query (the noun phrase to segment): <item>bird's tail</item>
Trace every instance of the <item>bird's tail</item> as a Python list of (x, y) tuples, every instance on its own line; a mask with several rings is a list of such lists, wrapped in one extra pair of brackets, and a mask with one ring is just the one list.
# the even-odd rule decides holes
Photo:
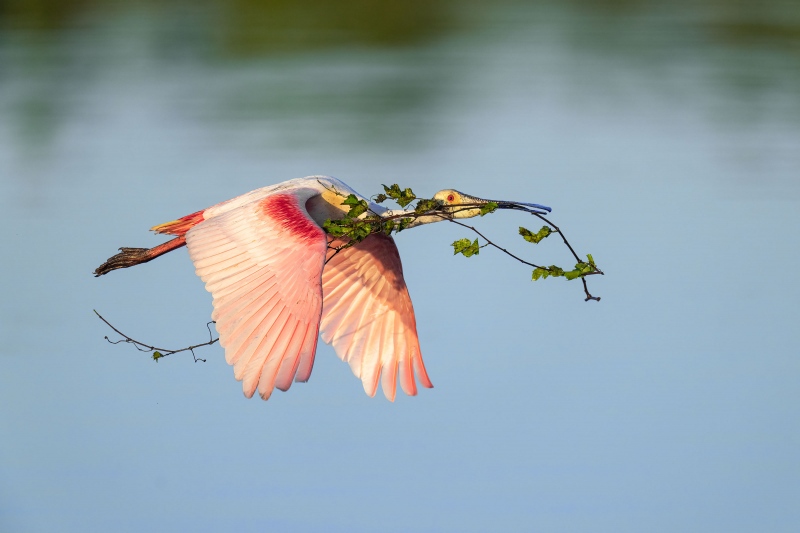
[(151, 228), (151, 231), (161, 234), (168, 234), (180, 236), (185, 236), (186, 232), (194, 226), (204, 220), (203, 210), (191, 214), (172, 221), (157, 225)]

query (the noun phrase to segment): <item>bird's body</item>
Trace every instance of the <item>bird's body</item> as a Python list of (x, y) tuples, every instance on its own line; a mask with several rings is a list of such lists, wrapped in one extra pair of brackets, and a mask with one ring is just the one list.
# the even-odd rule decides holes
[[(319, 333), (361, 380), (367, 394), (374, 397), (380, 380), (386, 398), (395, 399), (397, 380), (406, 395), (417, 394), (417, 380), (423, 387), (432, 387), (421, 356), (413, 308), (403, 276), (399, 253), (392, 237), (375, 232), (359, 243), (336, 251), (345, 241), (336, 239), (322, 229), (326, 220), (343, 218), (350, 209), (341, 202), (349, 194), (364, 198), (341, 181), (328, 176), (310, 176), (262, 188), (153, 228), (158, 233), (175, 235), (175, 239), (149, 250), (125, 248), (96, 270), (96, 275), (144, 262), (186, 244), (197, 273), (213, 296), (213, 317), (228, 363), (234, 367), (235, 378), (242, 381), (245, 396), (250, 397), (257, 391), (266, 400), (275, 388), (287, 390), (293, 381), (307, 381), (311, 375)], [(376, 215), (386, 216), (394, 213), (371, 201), (368, 208)], [(458, 191), (441, 191), (441, 203), (451, 203)], [(418, 223), (434, 222), (417, 218)]]

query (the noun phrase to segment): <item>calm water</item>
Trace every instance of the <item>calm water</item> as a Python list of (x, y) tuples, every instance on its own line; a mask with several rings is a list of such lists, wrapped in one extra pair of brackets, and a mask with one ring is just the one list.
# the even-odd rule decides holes
[[(0, 531), (278, 530), (303, 531), (793, 531), (800, 520), (800, 363), (795, 265), (800, 261), (800, 12), (793, 2), (660, 4), (644, 2), (499, 3), (495, 7), (437, 2), (388, 2), (379, 11), (363, 3), (240, 2), (103, 4), (91, 2), (0, 3), (0, 243), (4, 250), (0, 312)], [(178, 355), (156, 364), (127, 346), (110, 346), (92, 308), (142, 340), (177, 346), (203, 340), (211, 303), (183, 250), (143, 266), (95, 280), (90, 272), (120, 246), (152, 246), (162, 241), (146, 229), (261, 186), (314, 173), (333, 174), (367, 195), (394, 181), (427, 196), (447, 186), (482, 196), (544, 202), (580, 252), (591, 252), (608, 275), (590, 283), (603, 302), (584, 303), (578, 282), (529, 282), (529, 269), (487, 249), (472, 260), (453, 257), (448, 243), (467, 234), (444, 223), (403, 233), (397, 239), (417, 314), (424, 357), (435, 387), (414, 398), (370, 399), (329, 347), (321, 344), (311, 380), (267, 401), (245, 400), (218, 346), (201, 351), (205, 364)], [(525, 217), (502, 213), (476, 221), (481, 230), (534, 261), (569, 263), (556, 241), (531, 248), (515, 234)]]

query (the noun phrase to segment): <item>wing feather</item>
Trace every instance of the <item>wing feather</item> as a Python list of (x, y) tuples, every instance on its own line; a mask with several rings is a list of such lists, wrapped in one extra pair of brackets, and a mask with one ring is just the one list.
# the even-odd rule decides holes
[[(300, 356), (296, 357), (284, 357), (276, 371), (275, 380), (274, 378), (275, 387), (283, 391), (287, 391), (289, 389), (298, 369), (300, 361)], [(297, 327), (297, 323), (295, 323), (290, 334), (287, 339), (287, 344), (293, 339)], [(296, 350), (293, 352), (299, 354), (301, 350)]]
[(296, 381), (308, 381), (314, 361), (317, 342), (319, 335), (319, 323), (315, 324), (309, 324), (299, 357), (299, 372), (301, 378)]
[(381, 340), (382, 326), (375, 321), (369, 321), (367, 325), (361, 360), (361, 371), (362, 383), (365, 391), (371, 398), (376, 394), (381, 368), (380, 363)]
[(413, 367), (417, 377), (423, 385), (428, 388), (432, 388), (433, 385), (428, 376), (422, 359), (418, 344), (417, 346), (411, 350)]
[(236, 290), (240, 283), (248, 283), (253, 280), (270, 274), (258, 268), (257, 264), (249, 263), (240, 267), (238, 272), (221, 276), (212, 283), (207, 284), (210, 289), (221, 296)]
[[(279, 307), (279, 298), (276, 292), (269, 298), (265, 298), (260, 307), (257, 311), (247, 317), (244, 321), (234, 323), (224, 329), (224, 334), (228, 340), (226, 343), (226, 350), (230, 350), (234, 354), (238, 354), (241, 358), (241, 352), (240, 348), (244, 345), (254, 340), (254, 335), (261, 333), (258, 329), (260, 324), (265, 324), (269, 314), (275, 307)], [(238, 359), (227, 361), (231, 364), (235, 364)]]
[(236, 379), (241, 380), (245, 396), (250, 397), (257, 391), (263, 399), (269, 398), (274, 388), (288, 389), (293, 378), (306, 382), (312, 370), (322, 306), (322, 289), (321, 280), (327, 245), (325, 233), (310, 217), (305, 206), (307, 200), (319, 192), (311, 188), (298, 188), (290, 190), (283, 189), (271, 195), (203, 214), (207, 218), (186, 232), (187, 247), (197, 272), (213, 297), (214, 311), (211, 316), (216, 321), (221, 344), (225, 350), (227, 362), (233, 366)]
[[(410, 396), (417, 393), (415, 378), (425, 387), (432, 387), (421, 357), (413, 308), (403, 277), (399, 254), (392, 238), (374, 233), (360, 243), (334, 254), (329, 250), (327, 263), (322, 275), (323, 299), (322, 319), (320, 325), (323, 341), (331, 343), (339, 357), (348, 363), (355, 375), (361, 379), (366, 393), (371, 396), (375, 395), (379, 380), (385, 396), (394, 401), (398, 376), (403, 391)], [(338, 240), (333, 246), (341, 244)]]
[[(388, 313), (386, 320), (386, 326), (383, 331), (384, 339), (384, 344), (389, 346), (389, 350), (385, 351), (381, 355), (381, 388), (388, 399), (393, 402), (397, 391), (397, 367), (399, 360), (400, 349), (398, 345), (395, 341), (395, 323), (396, 315), (392, 313)], [(398, 357), (393, 357), (389, 354), (398, 354)]]
[[(237, 380), (243, 380), (248, 374), (251, 378), (256, 368), (250, 363), (256, 360), (259, 371), (269, 353), (274, 341), (270, 343), (270, 334), (275, 335), (274, 330), (283, 326), (286, 320), (285, 309), (281, 305), (276, 305), (268, 311), (264, 319), (258, 325), (261, 331), (253, 330), (239, 349), (241, 353), (240, 357), (234, 365), (234, 375)], [(250, 389), (243, 383), (245, 390)], [(252, 390), (249, 395), (252, 396)]]
[(253, 352), (243, 371), (242, 378), (244, 392), (247, 397), (252, 397), (262, 377), (262, 373), (269, 383), (274, 384), (277, 367), (285, 355), (284, 351), (286, 346), (281, 346), (281, 339), (290, 321), (286, 308), (282, 308), (276, 318), (272, 320), (266, 335), (262, 338), (257, 350)]
[[(301, 358), (296, 356), (301, 352), (307, 330), (311, 326), (296, 320), (293, 326), (292, 333), (285, 353), (290, 354), (283, 361), (294, 359), (299, 362)], [(258, 386), (259, 393), (264, 400), (268, 399), (272, 392), (276, 384), (276, 380), (273, 375), (264, 373), (262, 376)], [(280, 390), (287, 390), (287, 387)]]
[[(298, 366), (297, 373), (295, 377), (295, 381), (300, 382), (307, 382), (310, 377), (314, 361), (314, 350), (312, 350), (310, 355), (301, 353), (301, 357), (298, 358)], [(318, 326), (315, 332), (315, 342), (318, 335)]]

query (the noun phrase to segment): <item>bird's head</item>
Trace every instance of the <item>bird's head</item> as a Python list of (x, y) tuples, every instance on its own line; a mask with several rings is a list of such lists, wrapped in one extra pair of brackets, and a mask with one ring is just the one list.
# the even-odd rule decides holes
[(438, 192), (434, 195), (434, 200), (440, 201), (444, 211), (449, 214), (452, 218), (469, 218), (477, 216), (481, 213), (481, 207), (491, 202), (497, 203), (498, 209), (514, 209), (541, 214), (545, 214), (551, 211), (551, 208), (543, 205), (530, 203), (494, 200), (489, 200), (469, 195), (453, 189), (445, 189)]

